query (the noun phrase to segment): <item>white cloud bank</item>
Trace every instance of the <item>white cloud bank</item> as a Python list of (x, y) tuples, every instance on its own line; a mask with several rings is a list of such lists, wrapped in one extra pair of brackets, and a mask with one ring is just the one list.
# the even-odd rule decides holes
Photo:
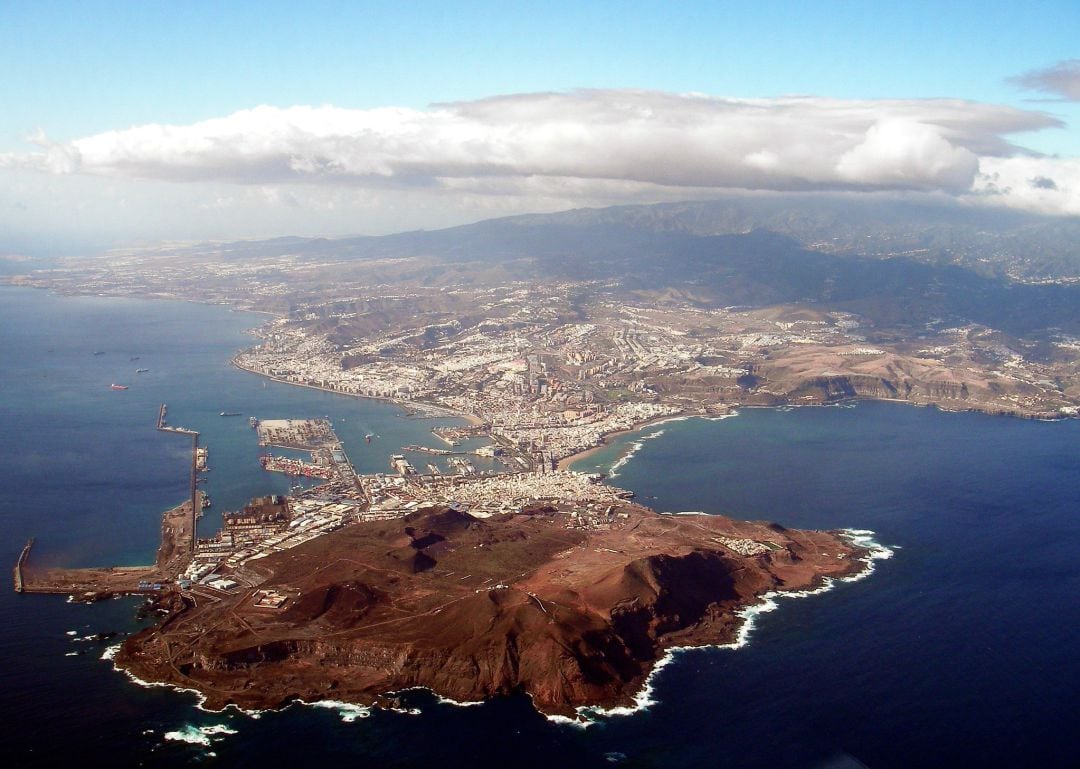
[(260, 107), (185, 126), (144, 125), (56, 144), (36, 135), (37, 152), (0, 155), (0, 168), (169, 182), (289, 186), (302, 206), (303, 188), (347, 188), (368, 194), (421, 190), (429, 194), (516, 197), (521, 205), (530, 199), (561, 200), (568, 206), (602, 199), (670, 199), (681, 190), (696, 198), (711, 190), (898, 190), (941, 191), (978, 201), (1052, 214), (1080, 215), (1080, 171), (1077, 161), (1033, 156), (1008, 140), (1012, 134), (1062, 126), (1059, 120), (1042, 112), (950, 99), (902, 100), (841, 100), (812, 97), (733, 99), (645, 91), (587, 90), (578, 92), (513, 95), (415, 110), (403, 108), (347, 109), (330, 106)]

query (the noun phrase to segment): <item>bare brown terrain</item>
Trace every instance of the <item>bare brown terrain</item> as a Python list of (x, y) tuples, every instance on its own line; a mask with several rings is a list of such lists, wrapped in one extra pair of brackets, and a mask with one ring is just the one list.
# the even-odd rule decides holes
[[(548, 507), (484, 519), (445, 508), (429, 508), (400, 519), (357, 524), (248, 564), (263, 576), (262, 584), (216, 600), (186, 598), (161, 625), (129, 638), (117, 655), (116, 664), (139, 678), (199, 690), (211, 709), (233, 704), (246, 708), (276, 707), (295, 699), (379, 703), (385, 694), (420, 686), (457, 701), (474, 701), (519, 690), (530, 694), (540, 711), (571, 715), (577, 706), (628, 704), (666, 647), (726, 643), (734, 638), (740, 621), (735, 612), (770, 590), (801, 590), (861, 570), (860, 551), (835, 533), (789, 530), (774, 524), (738, 522), (722, 516), (667, 516), (628, 503), (606, 513), (607, 523), (577, 527), (570, 512)], [(287, 598), (278, 609), (256, 605), (269, 592)]]

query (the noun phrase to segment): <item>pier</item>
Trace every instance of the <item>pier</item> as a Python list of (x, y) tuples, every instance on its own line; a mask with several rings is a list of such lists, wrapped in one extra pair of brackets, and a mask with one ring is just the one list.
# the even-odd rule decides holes
[(185, 428), (168, 425), (166, 420), (167, 414), (167, 404), (163, 403), (159, 409), (157, 425), (157, 430), (165, 432), (175, 433), (192, 436), (198, 436), (199, 432)]
[(260, 461), (263, 468), (269, 471), (278, 472), (293, 476), (311, 477), (329, 480), (335, 477), (335, 469), (327, 464), (316, 464), (303, 462), (302, 460), (268, 455), (261, 457)]
[(467, 452), (456, 452), (444, 449), (439, 449), (411, 444), (402, 447), (403, 451), (415, 452), (441, 456), (448, 456), (458, 454), (464, 454)]

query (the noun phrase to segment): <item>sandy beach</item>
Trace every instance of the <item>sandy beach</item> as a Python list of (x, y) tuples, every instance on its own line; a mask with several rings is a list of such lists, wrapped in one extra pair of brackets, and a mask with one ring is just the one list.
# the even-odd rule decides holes
[(628, 429), (603, 434), (599, 444), (559, 460), (556, 468), (561, 471), (570, 469), (570, 466), (578, 461), (593, 455), (610, 444), (612, 440), (622, 436), (636, 433), (648, 428), (668, 422), (677, 421), (698, 415), (686, 412), (677, 414), (660, 417), (642, 422)]

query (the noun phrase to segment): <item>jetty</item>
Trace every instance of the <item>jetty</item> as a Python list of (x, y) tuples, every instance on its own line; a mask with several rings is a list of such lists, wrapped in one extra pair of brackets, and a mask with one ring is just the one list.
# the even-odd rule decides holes
[(433, 448), (425, 446), (411, 444), (402, 447), (403, 451), (422, 453), (443, 456), (447, 456), (467, 453), (465, 452), (454, 452), (449, 450)]
[(192, 455), (190, 475), (190, 493), (191, 525), (192, 533), (189, 553), (193, 554), (197, 540), (197, 520), (205, 506), (209, 506), (205, 499), (200, 498), (200, 493), (197, 486), (198, 482), (198, 473), (206, 469), (207, 450), (199, 445), (200, 432), (180, 427), (174, 427), (167, 424), (167, 403), (162, 403), (160, 407), (156, 426), (158, 431), (186, 435), (192, 439)]
[(165, 432), (175, 433), (197, 437), (200, 434), (196, 431), (181, 427), (175, 427), (167, 424), (167, 404), (162, 403), (160, 407), (157, 423), (157, 430)]
[(32, 547), (34, 543), (34, 539), (30, 538), (24, 546), (18, 558), (13, 570), (14, 584), (16, 592), (24, 592), (23, 568), (27, 561)]
[(174, 581), (185, 570), (193, 555), (197, 541), (197, 520), (206, 502), (206, 496), (198, 487), (199, 455), (199, 432), (171, 426), (166, 423), (167, 405), (162, 403), (158, 413), (157, 426), (158, 431), (187, 435), (192, 441), (190, 468), (190, 497), (181, 504), (165, 512), (162, 517), (160, 544), (153, 565), (74, 568), (51, 567), (38, 569), (31, 566), (29, 561), (34, 539), (30, 539), (21, 551), (13, 570), (15, 592), (22, 593), (68, 594), (77, 600), (91, 601), (124, 594), (141, 594), (157, 592)]
[(162, 517), (161, 540), (154, 565), (74, 568), (53, 567), (45, 568), (33, 568), (29, 561), (33, 538), (24, 547), (14, 567), (15, 591), (22, 593), (68, 594), (79, 601), (91, 601), (124, 594), (143, 594), (157, 592), (175, 580), (188, 564), (194, 541), (194, 533), (189, 500), (166, 512)]

